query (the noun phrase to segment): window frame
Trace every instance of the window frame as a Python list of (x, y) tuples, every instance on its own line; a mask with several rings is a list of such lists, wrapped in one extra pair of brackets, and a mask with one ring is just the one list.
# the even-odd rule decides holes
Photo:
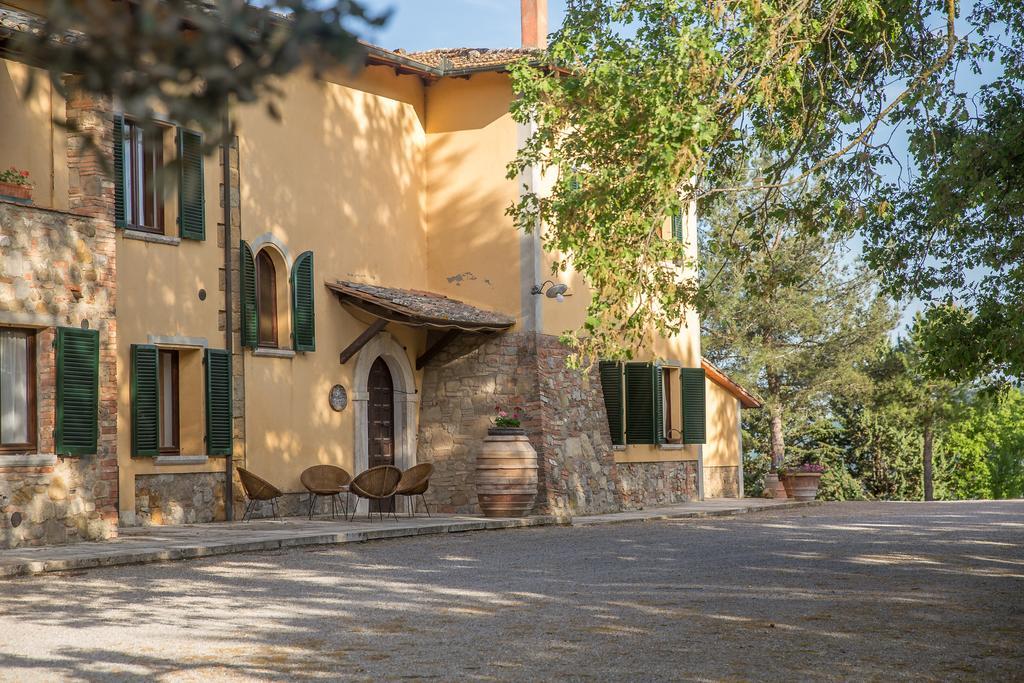
[[(180, 415), (179, 355), (177, 350), (158, 348), (158, 408), (159, 412), (158, 423), (158, 451), (160, 455), (181, 455)], [(171, 384), (170, 395), (172, 403), (171, 410), (172, 445), (164, 447), (164, 424), (165, 390), (162, 360), (166, 357), (171, 358)]]
[(679, 437), (673, 437), (671, 433), (675, 427), (672, 419), (673, 413), (673, 406), (672, 399), (673, 389), (672, 376), (674, 367), (665, 365), (661, 367), (663, 388), (662, 393), (663, 429), (663, 434), (664, 442), (670, 444), (681, 442), (682, 435), (679, 429)]
[(37, 358), (37, 330), (29, 328), (3, 327), (0, 331), (23, 332), (26, 336), (26, 379), (27, 435), (30, 439), (24, 443), (0, 444), (0, 455), (36, 453), (38, 449), (37, 396), (38, 373)]
[[(257, 348), (265, 348), (276, 349), (280, 347), (279, 330), (280, 332), (278, 304), (278, 269), (273, 257), (266, 249), (260, 249), (254, 257), (256, 289)], [(264, 337), (264, 315), (269, 315), (270, 329), (265, 331), (271, 336), (269, 340)], [(269, 275), (271, 279), (269, 283), (263, 283), (264, 272), (269, 264)], [(265, 308), (268, 301), (270, 310), (266, 312)]]
[[(164, 165), (164, 136), (171, 127), (157, 122), (149, 136), (136, 120), (125, 117), (123, 122), (124, 138), (122, 142), (124, 146), (125, 222), (128, 229), (154, 234), (166, 235), (166, 204), (162, 182), (157, 181)], [(152, 212), (153, 225), (147, 225), (147, 206)], [(152, 178), (151, 188), (144, 187), (147, 177)], [(153, 146), (147, 149), (148, 142)]]

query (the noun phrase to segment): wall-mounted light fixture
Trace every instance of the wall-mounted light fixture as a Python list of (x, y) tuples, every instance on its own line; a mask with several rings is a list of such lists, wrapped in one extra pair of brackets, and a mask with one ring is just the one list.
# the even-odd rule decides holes
[(531, 290), (531, 294), (536, 295), (544, 294), (546, 297), (554, 299), (559, 302), (563, 302), (565, 297), (573, 295), (566, 292), (569, 290), (567, 285), (547, 280), (543, 283), (539, 285), (534, 285)]

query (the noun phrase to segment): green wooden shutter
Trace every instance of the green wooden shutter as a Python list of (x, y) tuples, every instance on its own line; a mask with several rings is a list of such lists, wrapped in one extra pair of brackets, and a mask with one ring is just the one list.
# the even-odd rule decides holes
[(232, 381), (230, 352), (222, 349), (206, 349), (204, 359), (205, 375), (206, 433), (207, 455), (230, 455), (232, 451)]
[(180, 180), (178, 189), (179, 203), (179, 235), (184, 239), (205, 240), (205, 221), (203, 137), (200, 133), (178, 127), (177, 133)]
[(612, 445), (624, 445), (623, 386), (622, 363), (617, 361), (608, 361), (604, 360), (599, 362), (599, 371)]
[(240, 281), (241, 335), (242, 345), (254, 348), (258, 345), (258, 319), (255, 266), (254, 257), (250, 246), (243, 240), (240, 245), (240, 261), (239, 265)]
[(59, 327), (57, 331), (56, 344), (56, 409), (55, 448), (58, 455), (86, 455), (97, 453), (98, 440), (99, 346), (99, 333), (95, 330)]
[(315, 329), (313, 252), (307, 251), (298, 256), (293, 266), (291, 276), (292, 310), (293, 314), (292, 325), (293, 348), (297, 351), (315, 351)]
[(706, 444), (706, 388), (705, 371), (701, 368), (681, 368), (681, 378), (683, 417), (683, 444)]
[(131, 439), (133, 456), (155, 456), (159, 454), (159, 418), (160, 414), (159, 395), (159, 352), (157, 347), (152, 345), (140, 345), (132, 344), (131, 349)]
[(113, 171), (115, 207), (115, 214), (114, 218), (116, 227), (123, 228), (127, 226), (127, 209), (125, 189), (126, 185), (124, 155), (124, 116), (116, 113), (113, 118)]
[(659, 433), (659, 424), (663, 424), (662, 408), (660, 400), (661, 392), (658, 366), (651, 363), (634, 362), (625, 364), (626, 428), (626, 442), (633, 444), (657, 444), (663, 442), (663, 429)]
[(671, 219), (672, 239), (681, 242), (684, 240), (684, 227), (682, 211), (678, 210), (673, 213)]

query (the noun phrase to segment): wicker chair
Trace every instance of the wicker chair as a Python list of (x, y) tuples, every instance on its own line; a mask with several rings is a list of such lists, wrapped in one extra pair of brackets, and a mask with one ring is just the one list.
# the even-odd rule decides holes
[(270, 501), (274, 519), (278, 518), (277, 499), (282, 496), (282, 492), (276, 487), (260, 477), (243, 468), (239, 467), (237, 470), (248, 501), (242, 521), (249, 520), (257, 504), (266, 501)]
[[(371, 468), (357, 475), (351, 482), (349, 486), (349, 491), (358, 498), (364, 498), (369, 501), (376, 500), (381, 502), (395, 495), (402, 473), (397, 467), (386, 465)], [(352, 517), (353, 520), (355, 515), (357, 506), (353, 506)], [(378, 509), (381, 521), (383, 518), (382, 510)], [(392, 506), (391, 514), (397, 519)], [(368, 519), (371, 513), (368, 505)]]
[(312, 518), (316, 502), (321, 497), (328, 497), (331, 501), (331, 515), (333, 519), (336, 514), (336, 504), (341, 493), (346, 493), (346, 498), (342, 500), (344, 514), (347, 519), (348, 509), (347, 499), (352, 478), (349, 473), (340, 467), (325, 464), (309, 467), (300, 474), (300, 481), (310, 494), (310, 504), (307, 517)]
[(396, 491), (396, 495), (406, 496), (410, 503), (410, 516), (414, 516), (414, 497), (419, 496), (429, 517), (429, 509), (423, 495), (428, 489), (429, 481), (434, 469), (433, 465), (429, 463), (421, 463), (404, 471)]

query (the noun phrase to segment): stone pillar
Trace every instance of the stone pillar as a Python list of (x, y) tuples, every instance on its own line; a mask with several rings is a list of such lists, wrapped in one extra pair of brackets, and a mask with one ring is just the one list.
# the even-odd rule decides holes
[[(234, 137), (229, 152), (229, 173), (230, 229), (226, 235), (224, 221), (223, 152), (219, 154), (221, 175), (219, 203), (222, 211), (218, 223), (218, 246), (223, 250), (226, 240), (230, 247), (230, 271), (225, 273), (222, 265), (220, 276), (221, 308), (219, 313), (220, 331), (225, 331), (228, 306), (230, 306), (232, 322), (233, 445), (232, 460), (234, 467), (245, 467), (246, 458), (245, 445), (245, 398), (244, 351), (241, 341), (240, 279), (239, 266), (241, 237), (242, 233), (239, 140)], [(232, 491), (232, 501), (227, 501), (233, 508), (235, 519), (240, 518), (246, 502), (237, 472), (233, 472)], [(226, 283), (228, 277), (231, 283), (231, 301), (226, 301)]]
[[(69, 173), (69, 207), (72, 213), (96, 219), (82, 225), (80, 240), (75, 243), (76, 252), (75, 267), (89, 268), (95, 279), (87, 275), (85, 284), (71, 294), (80, 302), (99, 304), (88, 322), (100, 335), (99, 447), (97, 457), (99, 480), (93, 487), (96, 509), (115, 535), (118, 517), (117, 420), (116, 231), (114, 225), (114, 183), (112, 177), (114, 144), (112, 106), (109, 99), (87, 94), (72, 87), (66, 105), (66, 117), (70, 129), (67, 140), (67, 158)], [(82, 297), (83, 291), (88, 285), (96, 293), (102, 292), (102, 296)], [(72, 285), (76, 275), (71, 272)]]

